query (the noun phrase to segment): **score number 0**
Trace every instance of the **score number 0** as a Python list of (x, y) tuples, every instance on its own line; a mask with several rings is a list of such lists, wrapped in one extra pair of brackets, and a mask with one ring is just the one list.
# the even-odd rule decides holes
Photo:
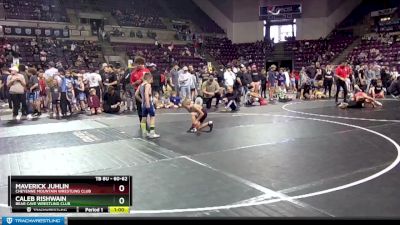
[[(124, 192), (125, 190), (125, 186), (124, 185), (120, 185), (118, 188), (118, 189), (120, 192)], [(125, 203), (125, 199), (126, 198), (122, 197), (120, 198), (119, 199), (119, 204), (122, 205)]]

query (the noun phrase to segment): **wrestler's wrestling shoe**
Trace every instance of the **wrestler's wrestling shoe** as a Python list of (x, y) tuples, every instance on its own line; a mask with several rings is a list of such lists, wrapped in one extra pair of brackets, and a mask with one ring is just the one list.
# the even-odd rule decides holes
[(191, 128), (186, 132), (191, 133), (196, 133), (197, 131), (197, 129), (195, 128)]
[(160, 137), (160, 135), (153, 132), (154, 133), (151, 132), (147, 134), (147, 138), (151, 139), (155, 139)]
[(208, 125), (210, 129), (210, 133), (213, 129), (213, 121), (209, 121), (208, 124)]

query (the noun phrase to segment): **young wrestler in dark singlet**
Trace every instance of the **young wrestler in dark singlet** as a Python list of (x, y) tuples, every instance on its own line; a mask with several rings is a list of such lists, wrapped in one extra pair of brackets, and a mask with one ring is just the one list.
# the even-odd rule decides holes
[(191, 133), (199, 132), (204, 129), (204, 128), (209, 127), (211, 132), (213, 128), (213, 122), (211, 121), (204, 123), (204, 122), (207, 117), (207, 113), (206, 109), (203, 108), (202, 105), (197, 104), (193, 104), (191, 100), (189, 99), (185, 99), (183, 103), (183, 107), (188, 110), (189, 113), (191, 113), (192, 123), (192, 127), (187, 131)]
[[(373, 98), (369, 96), (365, 93), (359, 90), (358, 92), (354, 94), (354, 95), (348, 103), (343, 102), (338, 106), (343, 109), (350, 108), (364, 108), (365, 106), (365, 104), (371, 104), (373, 107), (382, 106), (382, 103), (381, 103), (377, 101)], [(355, 86), (356, 89), (359, 87)]]

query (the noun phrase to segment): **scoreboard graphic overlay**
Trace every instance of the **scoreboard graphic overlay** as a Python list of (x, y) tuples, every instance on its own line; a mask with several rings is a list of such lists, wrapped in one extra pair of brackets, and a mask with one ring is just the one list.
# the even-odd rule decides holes
[(8, 203), (13, 213), (58, 213), (62, 212), (67, 213), (129, 213), (132, 202), (132, 176), (9, 176), (8, 179), (9, 186)]

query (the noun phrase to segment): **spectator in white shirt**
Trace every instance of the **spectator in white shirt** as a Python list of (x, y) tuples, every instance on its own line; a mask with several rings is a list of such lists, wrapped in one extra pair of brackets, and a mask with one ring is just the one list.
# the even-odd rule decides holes
[(285, 81), (286, 87), (289, 87), (290, 83), (289, 69), (288, 71), (288, 69), (284, 69), (284, 72), (283, 72), (285, 76)]
[(45, 71), (45, 79), (47, 80), (52, 79), (54, 78), (54, 74), (55, 76), (58, 72), (58, 69), (55, 68), (55, 66), (54, 62), (50, 62), (49, 64), (49, 68)]
[(77, 47), (75, 43), (72, 43), (71, 46), (71, 50), (72, 52), (75, 51), (76, 47)]
[(99, 73), (95, 70), (93, 70), (92, 73), (87, 74), (87, 78), (89, 85), (90, 89), (94, 88), (96, 90), (96, 94), (101, 100), (101, 94), (100, 90), (102, 90), (103, 89), (102, 84), (102, 79)]
[(224, 74), (225, 85), (227, 89), (228, 86), (229, 87), (233, 87), (234, 83), (236, 79), (236, 75), (233, 72), (230, 66), (229, 65)]
[(190, 85), (191, 89), (191, 99), (194, 100), (198, 93), (197, 94), (198, 85), (198, 81), (195, 70), (194, 69), (193, 65), (189, 65), (188, 70), (188, 71), (191, 75), (191, 81)]
[(191, 94), (191, 88), (192, 76), (188, 71), (188, 67), (184, 66), (182, 70), (183, 71), (180, 71), (178, 80), (179, 82), (180, 92), (180, 96), (182, 99), (189, 98), (190, 98)]

